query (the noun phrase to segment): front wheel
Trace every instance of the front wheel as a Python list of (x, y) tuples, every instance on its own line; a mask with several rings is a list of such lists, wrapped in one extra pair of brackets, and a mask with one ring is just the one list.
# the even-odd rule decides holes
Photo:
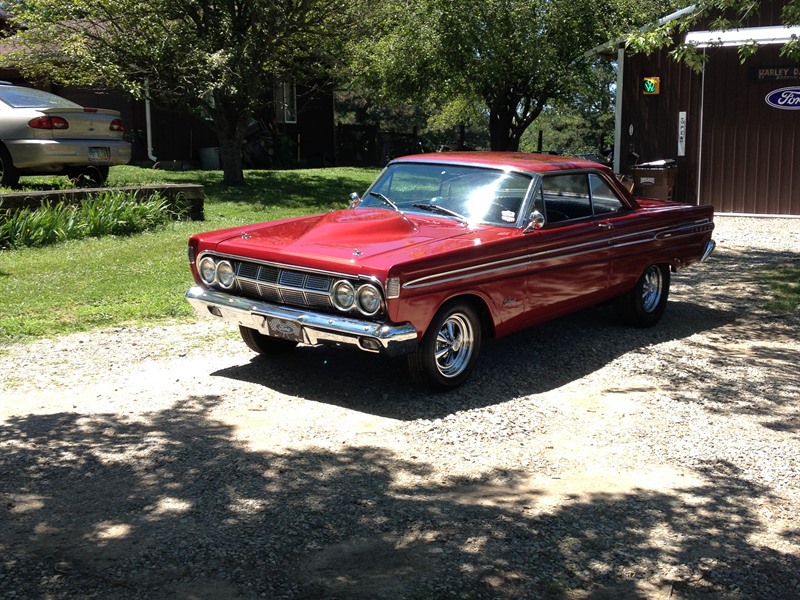
[(632, 290), (617, 299), (616, 306), (618, 314), (623, 321), (630, 325), (643, 328), (655, 325), (660, 319), (665, 311), (670, 289), (670, 271), (668, 265), (651, 265), (643, 273)]
[(255, 352), (265, 355), (278, 355), (290, 351), (296, 347), (297, 343), (292, 341), (265, 335), (254, 329), (240, 326), (240, 333), (243, 340), (248, 347)]
[(434, 391), (445, 391), (461, 385), (468, 377), (474, 368), (478, 358), (482, 340), (481, 322), (476, 311), (469, 303), (457, 302), (445, 306), (437, 313), (421, 341), (418, 350), (408, 357), (409, 372), (417, 383)]

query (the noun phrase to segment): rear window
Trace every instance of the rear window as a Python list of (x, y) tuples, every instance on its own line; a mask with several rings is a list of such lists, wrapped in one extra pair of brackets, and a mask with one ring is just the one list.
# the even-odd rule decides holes
[(0, 86), (0, 101), (8, 105), (13, 108), (80, 108), (80, 105), (50, 93), (30, 88), (14, 87), (6, 87)]

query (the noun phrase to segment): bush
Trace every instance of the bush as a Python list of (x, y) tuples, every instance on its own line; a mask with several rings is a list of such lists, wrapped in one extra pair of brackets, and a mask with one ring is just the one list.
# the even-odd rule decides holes
[(62, 202), (33, 209), (23, 209), (0, 217), (0, 248), (40, 247), (67, 240), (110, 235), (129, 235), (152, 229), (183, 216), (170, 208), (167, 199), (157, 193), (144, 200), (139, 200), (135, 194), (120, 192), (108, 192), (84, 199), (78, 206)]

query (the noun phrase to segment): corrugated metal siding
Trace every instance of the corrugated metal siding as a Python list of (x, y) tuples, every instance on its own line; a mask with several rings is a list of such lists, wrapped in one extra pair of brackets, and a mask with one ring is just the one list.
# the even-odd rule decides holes
[[(735, 48), (709, 49), (710, 60), (706, 68), (704, 86), (701, 77), (677, 64), (664, 51), (648, 56), (626, 56), (622, 100), (623, 109), (621, 163), (622, 173), (630, 173), (633, 162), (628, 153), (631, 149), (639, 154), (641, 162), (664, 158), (677, 158), (678, 173), (673, 198), (683, 202), (713, 204), (716, 211), (773, 215), (800, 215), (800, 111), (778, 110), (767, 105), (764, 98), (770, 91), (783, 87), (800, 85), (800, 81), (759, 82), (751, 76), (751, 68), (799, 65), (779, 56), (780, 46), (766, 46), (742, 66)], [(780, 11), (785, 2), (765, 0), (746, 25), (751, 26), (773, 25), (780, 22)], [(678, 115), (679, 111), (687, 111), (688, 125), (685, 158), (676, 157)], [(641, 83), (644, 76), (661, 76), (661, 94), (657, 97), (644, 97), (641, 91)], [(702, 138), (700, 133), (701, 102), (704, 93)]]
[(800, 111), (781, 110), (770, 107), (763, 98), (771, 91), (790, 84), (782, 82), (759, 82), (750, 76), (750, 69), (760, 66), (795, 65), (779, 57), (777, 46), (760, 49), (757, 56), (741, 66), (736, 49), (718, 49), (710, 52), (711, 59), (706, 68), (703, 150), (700, 197), (702, 202), (712, 203), (718, 212), (800, 215)]
[[(636, 162), (631, 152), (639, 155), (638, 162), (646, 162), (663, 159), (675, 159), (678, 166), (678, 178), (673, 191), (673, 199), (689, 203), (696, 203), (696, 176), (700, 159), (699, 140), (701, 77), (684, 66), (677, 63), (663, 52), (647, 57), (642, 55), (626, 57), (624, 68), (621, 171), (629, 175)], [(677, 156), (678, 146), (678, 117), (680, 112), (687, 112), (687, 126), (686, 153), (684, 157)], [(658, 76), (661, 80), (661, 93), (656, 96), (644, 96), (641, 89), (643, 77)]]

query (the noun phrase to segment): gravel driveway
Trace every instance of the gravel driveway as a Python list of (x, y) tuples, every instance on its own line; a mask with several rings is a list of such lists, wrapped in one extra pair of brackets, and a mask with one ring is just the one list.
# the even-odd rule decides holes
[(125, 599), (384, 598), (388, 599), (523, 598), (603, 599), (700, 598), (800, 599), (800, 315), (775, 316), (764, 312), (765, 289), (757, 277), (766, 266), (800, 262), (800, 220), (722, 218), (717, 219), (718, 250), (711, 261), (674, 276), (671, 301), (661, 325), (649, 331), (621, 327), (608, 308), (585, 311), (490, 344), (469, 384), (447, 395), (426, 395), (408, 386), (404, 365), (363, 354), (308, 347), (271, 361), (255, 357), (230, 329), (211, 322), (95, 332), (5, 348), (0, 357), (0, 599)]

